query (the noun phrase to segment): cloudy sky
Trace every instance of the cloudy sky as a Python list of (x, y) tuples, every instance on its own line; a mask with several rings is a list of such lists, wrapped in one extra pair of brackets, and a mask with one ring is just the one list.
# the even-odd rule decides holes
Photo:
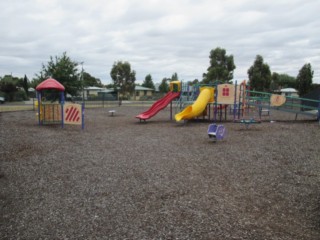
[(285, 73), (295, 77), (304, 64), (311, 63), (314, 71), (314, 82), (320, 83), (320, 21), (319, 14), (320, 0), (271, 0), (267, 1), (243, 0), (89, 0), (12, 0), (0, 2), (0, 76), (11, 74), (22, 78), (26, 74), (30, 80), (41, 70), (41, 66), (49, 61), (51, 56), (60, 56), (66, 51), (73, 61), (84, 62), (83, 66), (86, 71), (106, 84), (111, 83), (110, 72), (114, 61), (128, 61), (136, 72), (137, 82), (141, 83), (147, 74), (151, 74), (154, 82), (159, 82), (165, 77), (170, 77), (176, 72), (181, 80), (186, 81), (197, 79), (201, 80), (209, 65), (209, 52), (219, 46), (225, 49), (228, 55), (233, 55), (236, 67), (234, 74), (234, 80), (248, 79), (247, 71), (259, 53), (270, 67), (272, 72)]

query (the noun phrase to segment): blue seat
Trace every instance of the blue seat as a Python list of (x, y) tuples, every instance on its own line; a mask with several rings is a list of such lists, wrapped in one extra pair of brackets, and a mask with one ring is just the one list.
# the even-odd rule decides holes
[(209, 138), (211, 138), (215, 141), (217, 140), (221, 140), (225, 137), (226, 131), (225, 127), (223, 125), (211, 124), (210, 124), (208, 128), (207, 135), (208, 133)]

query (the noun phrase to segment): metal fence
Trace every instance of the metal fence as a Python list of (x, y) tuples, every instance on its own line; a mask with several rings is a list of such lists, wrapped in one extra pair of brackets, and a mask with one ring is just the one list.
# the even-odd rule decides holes
[[(123, 101), (119, 102), (118, 100), (109, 101), (102, 99), (96, 99), (92, 100), (84, 100), (85, 108), (105, 108), (116, 107), (121, 105), (126, 106), (137, 106), (148, 107), (152, 105), (155, 101), (156, 100), (148, 101)], [(5, 102), (4, 104), (0, 104), (0, 112), (17, 111), (37, 111), (37, 99), (35, 98), (27, 101), (15, 102)], [(82, 100), (74, 100), (73, 103), (82, 103)], [(68, 102), (70, 101), (65, 101)]]
[(320, 100), (309, 99), (291, 96), (286, 96), (286, 101), (280, 106), (271, 106), (270, 97), (273, 94), (269, 93), (253, 91), (246, 91), (250, 94), (247, 94), (247, 104), (250, 105), (258, 107), (260, 110), (263, 109), (270, 109), (288, 112), (295, 113), (296, 115), (300, 114), (304, 115), (317, 116), (317, 118), (320, 122)]

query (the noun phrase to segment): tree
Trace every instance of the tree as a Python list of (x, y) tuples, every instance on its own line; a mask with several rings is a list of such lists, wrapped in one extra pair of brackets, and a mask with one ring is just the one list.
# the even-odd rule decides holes
[(167, 93), (169, 90), (168, 80), (169, 80), (171, 79), (163, 78), (161, 84), (159, 86), (159, 92), (163, 93)]
[(2, 79), (1, 77), (0, 86), (0, 91), (4, 93), (7, 100), (10, 101), (19, 100), (19, 101), (23, 100), (27, 100), (27, 95), (25, 91), (23, 90), (21, 90), (18, 88), (22, 86), (23, 80), (22, 78), (14, 77), (11, 75), (5, 75)]
[(114, 83), (114, 87), (118, 89), (121, 96), (124, 96), (133, 92), (134, 91), (136, 76), (135, 77), (136, 73), (134, 70), (131, 70), (131, 66), (129, 62), (125, 62), (119, 61), (118, 62), (114, 62), (113, 66), (111, 70), (110, 75)]
[(271, 72), (268, 64), (264, 63), (263, 61), (263, 57), (259, 55), (257, 55), (253, 65), (248, 70), (249, 83), (250, 85), (251, 90), (258, 91), (268, 91), (270, 90), (271, 76)]
[(311, 91), (319, 88), (320, 90), (320, 84), (316, 83), (313, 83), (311, 87)]
[(12, 101), (14, 100), (14, 96), (15, 94), (18, 90), (15, 79), (10, 75), (5, 75), (2, 79), (1, 77), (0, 86), (0, 91), (5, 93), (6, 98), (8, 101)]
[(280, 74), (275, 72), (273, 73), (272, 74), (270, 88), (270, 90), (278, 90), (282, 88), (296, 88), (296, 78), (288, 75), (289, 74)]
[(234, 60), (233, 55), (228, 56), (227, 54), (226, 56), (226, 50), (219, 47), (215, 49), (210, 51), (210, 65), (207, 70), (207, 71), (208, 72), (203, 74), (203, 80), (202, 82), (206, 84), (211, 83), (218, 81), (223, 83), (228, 82), (233, 79), (233, 74), (234, 70), (236, 67), (234, 63)]
[(114, 84), (112, 83), (108, 84), (106, 84), (105, 87), (110, 89), (113, 88), (114, 88)]
[(178, 81), (179, 80), (178, 75), (176, 72), (172, 75), (171, 80), (172, 81)]
[(65, 51), (60, 58), (56, 56), (54, 59), (51, 55), (50, 60), (46, 65), (42, 64), (42, 69), (35, 80), (40, 82), (50, 77), (54, 78), (62, 84), (65, 88), (65, 95), (68, 93), (73, 96), (77, 94), (82, 89), (82, 85), (81, 81), (79, 77), (80, 75), (77, 68), (78, 64), (77, 62), (73, 61), (67, 55)]
[(280, 83), (280, 74), (279, 74), (275, 72), (273, 73), (272, 74), (270, 88), (271, 91), (278, 90), (281, 88)]
[(88, 73), (87, 72), (83, 72), (83, 83), (84, 87), (94, 86), (99, 87), (103, 87), (103, 83), (102, 85), (101, 80), (92, 76)]
[(29, 86), (29, 81), (26, 75), (25, 75), (23, 79), (22, 87), (27, 95), (28, 95), (29, 91), (28, 92)]
[(302, 96), (309, 92), (310, 91), (312, 87), (312, 83), (313, 75), (314, 71), (313, 71), (310, 63), (306, 64), (300, 69), (300, 70), (296, 79), (296, 85), (300, 96)]
[(192, 86), (198, 84), (199, 84), (199, 80), (197, 79), (192, 80), (194, 81), (188, 81), (188, 85)]
[(143, 81), (142, 86), (148, 88), (155, 89), (154, 83), (153, 82), (152, 77), (149, 73), (145, 78), (144, 83)]
[(31, 87), (35, 89), (37, 88), (35, 87), (41, 83), (41, 81), (44, 81), (41, 79), (45, 79), (46, 78), (42, 78), (36, 77), (32, 79), (29, 85)]

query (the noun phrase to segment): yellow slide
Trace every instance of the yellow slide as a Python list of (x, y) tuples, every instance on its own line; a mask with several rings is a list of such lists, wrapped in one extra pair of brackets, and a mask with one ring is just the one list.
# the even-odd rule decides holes
[(181, 112), (176, 114), (175, 117), (176, 121), (178, 121), (190, 119), (194, 118), (202, 114), (206, 107), (209, 102), (213, 102), (214, 90), (214, 88), (210, 87), (202, 87), (204, 88), (200, 88), (200, 93), (197, 99), (193, 104), (193, 105), (188, 106)]

